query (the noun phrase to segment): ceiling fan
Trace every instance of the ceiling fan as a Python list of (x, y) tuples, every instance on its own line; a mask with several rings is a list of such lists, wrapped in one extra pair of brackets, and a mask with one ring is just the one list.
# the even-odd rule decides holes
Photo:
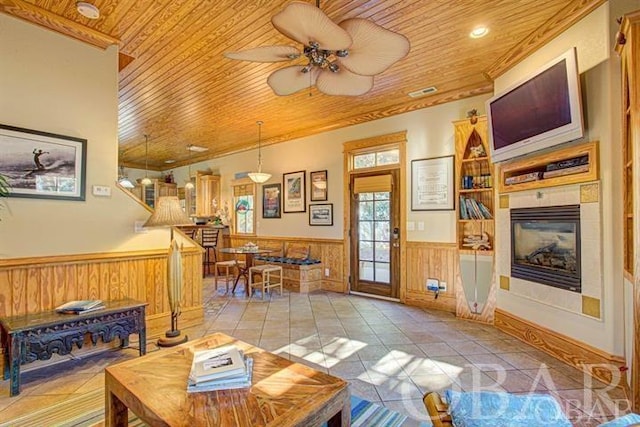
[(226, 58), (256, 62), (274, 62), (294, 60), (302, 56), (306, 57), (309, 62), (305, 65), (293, 65), (275, 71), (269, 75), (267, 82), (275, 94), (283, 96), (289, 95), (314, 85), (324, 94), (356, 96), (364, 94), (373, 88), (373, 76), (383, 72), (396, 62), (408, 54), (410, 47), (409, 40), (404, 36), (386, 29), (368, 20), (357, 18), (348, 19), (336, 24), (319, 9), (319, 0), (317, 0), (316, 7), (308, 3), (293, 1), (271, 19), (273, 26), (284, 35), (304, 45), (302, 53), (296, 47), (285, 45), (263, 46), (237, 52), (228, 52), (224, 54)]

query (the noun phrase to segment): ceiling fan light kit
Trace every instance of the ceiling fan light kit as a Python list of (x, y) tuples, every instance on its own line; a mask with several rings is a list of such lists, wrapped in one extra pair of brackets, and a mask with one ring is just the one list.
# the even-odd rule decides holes
[(271, 19), (273, 26), (281, 33), (304, 46), (302, 52), (291, 46), (263, 46), (242, 51), (225, 53), (226, 58), (256, 62), (275, 62), (293, 60), (303, 56), (307, 59), (307, 65), (294, 65), (275, 71), (269, 75), (267, 82), (276, 95), (286, 96), (315, 85), (320, 92), (329, 95), (358, 96), (369, 92), (373, 87), (373, 76), (383, 72), (408, 54), (410, 47), (408, 39), (402, 35), (386, 29), (368, 20), (357, 18), (348, 19), (337, 25), (318, 8), (308, 3), (293, 1)]

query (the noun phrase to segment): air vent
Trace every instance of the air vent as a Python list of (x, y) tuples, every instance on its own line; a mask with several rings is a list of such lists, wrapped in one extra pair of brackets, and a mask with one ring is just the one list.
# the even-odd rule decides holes
[(408, 95), (413, 98), (419, 97), (434, 93), (437, 91), (437, 87), (432, 86), (432, 87), (425, 88), (417, 91), (411, 92)]
[(194, 152), (203, 152), (208, 151), (208, 148), (194, 145), (190, 145), (187, 149)]

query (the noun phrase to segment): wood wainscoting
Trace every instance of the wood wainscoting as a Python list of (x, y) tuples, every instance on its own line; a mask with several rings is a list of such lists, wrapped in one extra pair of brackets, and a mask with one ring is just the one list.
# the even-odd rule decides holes
[[(170, 327), (170, 311), (166, 280), (167, 250), (141, 251), (7, 259), (0, 261), (0, 317), (20, 315), (51, 310), (67, 301), (89, 299), (113, 300), (127, 297), (147, 302), (146, 319), (148, 337), (158, 336)], [(183, 274), (182, 312), (179, 321), (179, 327), (196, 326), (204, 321), (203, 311), (202, 250), (198, 247), (185, 247), (182, 252)]]
[[(407, 246), (407, 284), (403, 300), (406, 304), (456, 313), (456, 298), (455, 285), (458, 274), (458, 252), (456, 243), (441, 243), (408, 241)], [(435, 293), (426, 290), (426, 281), (429, 277), (447, 283), (447, 290), (439, 292), (439, 296), (435, 299)]]
[(628, 391), (626, 376), (621, 370), (625, 365), (624, 357), (608, 354), (587, 344), (533, 323), (497, 308), (495, 312), (495, 326), (502, 331), (519, 339), (560, 360), (591, 375), (604, 383), (622, 387)]
[(308, 245), (310, 249), (309, 254), (309, 258), (318, 259), (322, 261), (322, 290), (344, 293), (348, 293), (348, 281), (345, 276), (343, 268), (344, 252), (344, 241), (335, 239), (322, 239), (294, 237), (252, 236), (247, 236), (234, 234), (230, 236), (230, 243), (232, 247), (239, 247), (249, 242), (256, 243), (259, 247), (272, 248), (279, 248), (282, 252), (283, 256), (287, 245), (292, 243)]

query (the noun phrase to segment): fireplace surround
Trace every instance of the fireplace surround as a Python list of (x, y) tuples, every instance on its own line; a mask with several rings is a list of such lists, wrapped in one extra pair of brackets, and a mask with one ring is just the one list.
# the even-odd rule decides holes
[(555, 206), (512, 209), (510, 213), (511, 221), (511, 276), (547, 285), (574, 292), (581, 292), (580, 205)]

